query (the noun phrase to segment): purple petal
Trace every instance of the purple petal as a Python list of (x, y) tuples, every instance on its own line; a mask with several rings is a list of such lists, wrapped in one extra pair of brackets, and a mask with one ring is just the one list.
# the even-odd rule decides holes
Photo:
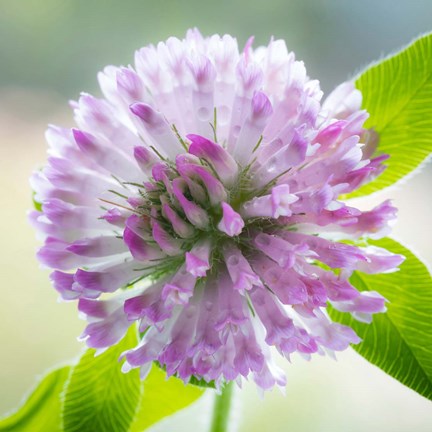
[(242, 218), (239, 213), (235, 212), (229, 204), (223, 202), (221, 203), (222, 211), (222, 218), (217, 226), (219, 230), (225, 233), (229, 236), (232, 237), (240, 235), (242, 231), (245, 224)]

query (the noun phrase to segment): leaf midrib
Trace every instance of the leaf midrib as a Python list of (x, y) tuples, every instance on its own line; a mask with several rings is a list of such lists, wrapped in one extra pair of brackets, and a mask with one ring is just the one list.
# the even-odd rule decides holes
[[(103, 401), (101, 405), (96, 407), (99, 414), (103, 414), (110, 406), (110, 398), (109, 396), (112, 391), (111, 386), (105, 386), (104, 384), (102, 392), (102, 397), (98, 399)], [(104, 417), (99, 415), (97, 416), (92, 415), (86, 418), (82, 418), (81, 421), (88, 427), (97, 427), (101, 428), (106, 425), (99, 420)], [(114, 381), (117, 372), (115, 368), (105, 368), (102, 373), (100, 372), (99, 376), (108, 381)], [(129, 423), (129, 427), (132, 423), (134, 418), (133, 417)], [(100, 391), (94, 394), (99, 393), (98, 396), (100, 395)], [(116, 388), (114, 392), (118, 391)], [(92, 352), (91, 355), (95, 355)], [(106, 373), (109, 376), (105, 376)], [(87, 366), (84, 367), (87, 369)]]

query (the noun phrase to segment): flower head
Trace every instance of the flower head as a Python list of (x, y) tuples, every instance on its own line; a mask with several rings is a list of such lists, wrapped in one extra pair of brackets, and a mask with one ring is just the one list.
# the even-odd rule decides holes
[(296, 351), (307, 357), (330, 350), (339, 351), (360, 340), (351, 328), (332, 322), (324, 312), (327, 304), (369, 323), (372, 314), (385, 311), (385, 299), (377, 293), (360, 293), (347, 280), (353, 270), (372, 273), (393, 271), (404, 258), (375, 247), (357, 247), (337, 240), (369, 236), (376, 239), (386, 234), (396, 212), (388, 201), (366, 213), (347, 205), (338, 197), (350, 192), (382, 173), (384, 156), (370, 158), (370, 135), (362, 126), (368, 115), (360, 109), (361, 95), (350, 82), (340, 85), (322, 104), (319, 83), (308, 79), (303, 63), (296, 60), (280, 39), (253, 51), (251, 40), (240, 53), (235, 39), (230, 36), (203, 38), (197, 30), (190, 30), (182, 41), (172, 37), (164, 43), (143, 48), (136, 53), (135, 68), (108, 67), (98, 76), (105, 98), (83, 94), (73, 106), (77, 128), (72, 130), (51, 126), (46, 133), (50, 147), (47, 167), (31, 177), (37, 200), (42, 203), (42, 212), (32, 211), (30, 219), (46, 240), (38, 255), (40, 262), (56, 270), (50, 275), (55, 288), (64, 300), (77, 300), (79, 309), (89, 322), (82, 336), (89, 346), (102, 350), (118, 342), (133, 323), (138, 322), (141, 339), (139, 345), (125, 353), (124, 370), (140, 366), (143, 377), (154, 360), (187, 382), (193, 377), (216, 383), (250, 377), (263, 389), (285, 384), (284, 375), (273, 362), (271, 347), (287, 358)]

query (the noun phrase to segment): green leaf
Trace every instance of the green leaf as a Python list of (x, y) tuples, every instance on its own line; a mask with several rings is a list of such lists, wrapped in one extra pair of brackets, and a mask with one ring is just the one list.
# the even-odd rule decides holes
[(131, 432), (141, 432), (158, 421), (186, 407), (195, 401), (204, 394), (205, 390), (193, 385), (185, 385), (180, 379), (173, 377), (166, 379), (166, 373), (154, 364), (149, 374), (143, 384), (144, 391), (141, 403), (141, 407), (131, 428)]
[(142, 386), (137, 368), (127, 373), (122, 373), (118, 360), (121, 353), (137, 344), (137, 336), (135, 327), (131, 325), (131, 328), (123, 340), (99, 356), (94, 357), (95, 349), (87, 350), (73, 369), (69, 383), (65, 392), (63, 412), (63, 423), (65, 432), (128, 432), (134, 419), (141, 398)]
[(67, 366), (48, 373), (39, 383), (19, 409), (13, 414), (6, 418), (0, 420), (0, 432), (21, 432), (25, 431), (38, 432), (56, 432), (61, 431), (61, 404), (60, 395), (63, 390), (66, 381), (70, 373), (71, 367)]
[(355, 80), (356, 87), (363, 93), (363, 108), (370, 112), (370, 117), (366, 123), (366, 128), (373, 128), (379, 135), (378, 153), (386, 153), (390, 155), (390, 159), (385, 162), (388, 167), (377, 179), (348, 195), (349, 198), (366, 195), (391, 185), (411, 172), (421, 164), (432, 151), (432, 32), (419, 38), (406, 48), (398, 53), (382, 61), (372, 65)]
[(405, 256), (406, 260), (400, 267), (400, 271), (386, 274), (370, 275), (354, 272), (350, 282), (361, 291), (377, 291), (389, 300), (387, 313), (375, 315), (371, 324), (364, 324), (354, 320), (349, 313), (341, 313), (329, 307), (329, 313), (334, 320), (352, 327), (363, 340), (360, 344), (352, 346), (355, 350), (369, 361), (404, 384), (427, 398), (432, 399), (432, 281), (430, 273), (424, 264), (410, 251), (394, 240), (388, 238), (377, 241), (369, 241), (369, 243)]

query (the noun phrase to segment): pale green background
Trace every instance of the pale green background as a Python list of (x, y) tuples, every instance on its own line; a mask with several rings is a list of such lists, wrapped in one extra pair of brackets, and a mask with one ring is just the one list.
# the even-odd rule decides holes
[[(253, 33), (258, 43), (266, 43), (271, 35), (286, 39), (288, 47), (304, 60), (311, 76), (320, 79), (324, 90), (328, 91), (368, 63), (408, 42), (419, 33), (432, 29), (432, 1), (287, 1), (277, 0), (221, 1), (55, 0), (0, 0), (0, 163), (1, 225), (0, 378), (0, 413), (10, 410), (34, 381), (35, 377), (46, 369), (76, 356), (82, 347), (76, 340), (84, 325), (77, 317), (74, 304), (56, 304), (57, 294), (50, 288), (47, 272), (40, 270), (34, 256), (37, 242), (26, 220), (25, 211), (32, 205), (27, 176), (45, 161), (45, 146), (43, 133), (47, 123), (71, 125), (71, 116), (66, 103), (69, 98), (76, 98), (80, 90), (96, 91), (96, 72), (107, 64), (132, 63), (134, 50), (149, 42), (154, 43), (171, 35), (182, 36), (188, 27), (197, 26), (206, 34), (228, 32), (238, 37), (241, 44)], [(432, 431), (432, 404), (387, 376), (351, 351), (339, 355), (339, 362), (324, 358), (315, 358), (310, 364), (296, 357), (292, 365), (284, 363), (289, 381), (285, 397), (275, 390), (261, 399), (252, 385), (239, 392), (234, 411), (234, 420), (241, 432), (346, 432), (376, 431), (381, 432)], [(368, 206), (386, 197), (394, 198), (400, 210), (400, 219), (395, 231), (396, 237), (413, 246), (430, 264), (432, 255), (430, 217), (432, 209), (430, 196), (431, 172), (429, 168), (398, 189), (363, 204)], [(176, 432), (193, 430), (205, 431), (209, 400), (202, 400), (192, 410), (181, 413), (169, 424), (160, 425), (156, 430)]]

